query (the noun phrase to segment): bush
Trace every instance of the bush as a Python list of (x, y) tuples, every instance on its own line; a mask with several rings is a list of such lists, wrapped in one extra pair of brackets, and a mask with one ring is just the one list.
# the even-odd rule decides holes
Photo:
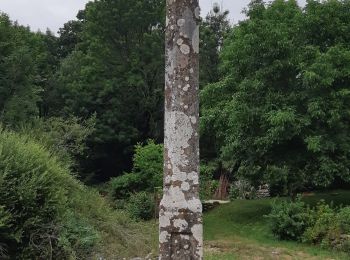
[(71, 210), (67, 210), (67, 211), (62, 222), (64, 224), (64, 228), (61, 230), (60, 237), (60, 243), (66, 252), (67, 250), (69, 256), (73, 256), (80, 259), (88, 257), (94, 250), (97, 246), (97, 244), (100, 240), (100, 236), (99, 232), (95, 226), (89, 223), (89, 219), (85, 216)]
[(300, 196), (295, 202), (281, 201), (276, 201), (272, 206), (271, 213), (266, 217), (269, 219), (273, 234), (277, 236), (278, 238), (286, 240), (301, 240), (301, 238), (306, 229), (310, 226), (311, 218), (310, 209), (302, 202)]
[(269, 218), (272, 230), (275, 235), (281, 239), (292, 240), (301, 240), (301, 241), (315, 244), (319, 244), (325, 247), (343, 251), (350, 252), (350, 207), (346, 207), (337, 209), (333, 208), (332, 205), (327, 205), (324, 201), (320, 201), (315, 208), (311, 209), (302, 202), (299, 197), (296, 202), (290, 202), (284, 201), (273, 204), (271, 213), (267, 217)]
[(334, 210), (328, 205), (323, 201), (320, 201), (316, 207), (316, 208), (312, 210), (310, 226), (308, 227), (303, 235), (303, 241), (317, 244), (322, 242), (327, 235), (328, 232), (332, 224), (335, 220), (335, 216), (336, 214)]
[(6, 211), (2, 205), (0, 208), (0, 259), (5, 259), (6, 255), (6, 244), (4, 244), (4, 243), (7, 239), (8, 241), (14, 239), (14, 237), (8, 237), (8, 235), (12, 235), (12, 234), (9, 229), (11, 228), (10, 220), (11, 218), (11, 214)]
[(149, 183), (156, 187), (158, 186), (162, 186), (163, 174), (163, 144), (157, 144), (152, 140), (148, 140), (146, 145), (138, 144), (135, 146), (135, 154), (133, 160), (133, 172), (142, 176), (145, 178), (148, 178)]
[(339, 212), (336, 217), (337, 222), (340, 229), (344, 234), (350, 234), (350, 208), (349, 206), (340, 209)]
[(104, 199), (95, 191), (84, 186), (70, 174), (69, 166), (62, 164), (61, 160), (54, 156), (44, 147), (34, 142), (28, 137), (1, 130), (0, 135), (0, 259), (88, 259), (100, 255), (111, 259), (149, 253), (151, 244), (150, 231), (144, 226), (134, 222), (124, 214), (112, 210)]
[(141, 193), (136, 193), (130, 196), (129, 200), (126, 207), (131, 216), (136, 219), (149, 220), (153, 218), (155, 214), (155, 202), (153, 197), (151, 194), (144, 192), (139, 192)]
[(110, 193), (113, 200), (116, 201), (127, 199), (133, 191), (134, 192), (138, 191), (143, 188), (142, 187), (144, 183), (142, 183), (142, 179), (138, 174), (132, 173), (124, 173), (123, 175), (115, 178), (112, 178), (109, 183), (110, 189)]
[(235, 182), (231, 185), (230, 190), (229, 196), (231, 200), (238, 199), (255, 199), (256, 197), (256, 190), (248, 181), (244, 180), (240, 180)]
[(149, 140), (146, 145), (138, 144), (135, 147), (135, 154), (133, 160), (133, 168), (131, 173), (125, 173), (124, 175), (111, 179), (110, 184), (110, 192), (113, 199), (121, 199), (128, 198), (130, 194), (141, 191), (154, 192), (155, 187), (162, 187), (163, 173), (163, 145), (155, 144), (153, 140)]
[(67, 168), (63, 166), (42, 147), (17, 134), (1, 131), (0, 134), (0, 204), (2, 215), (5, 214), (7, 220), (2, 223), (0, 242), (5, 248), (10, 256), (19, 255), (25, 259), (47, 258), (52, 257), (51, 252), (51, 247), (60, 252), (60, 248), (58, 235), (60, 227), (60, 216), (63, 216), (67, 201), (67, 191), (65, 188), (72, 179)]
[(92, 134), (95, 129), (96, 117), (92, 116), (89, 120), (80, 120), (79, 118), (73, 117), (65, 119), (58, 117), (53, 117), (46, 119), (38, 119), (34, 120), (29, 124), (22, 125), (19, 131), (22, 134), (30, 136), (30, 138), (39, 142), (51, 151), (57, 156), (66, 164), (70, 164), (75, 169), (79, 169), (78, 160), (87, 156), (88, 148), (86, 142), (87, 138)]
[(341, 208), (336, 216), (335, 220), (328, 233), (326, 238), (323, 242), (323, 244), (335, 249), (350, 252), (350, 207), (343, 207), (345, 208)]
[(350, 252), (350, 207), (346, 207), (339, 209), (334, 209), (321, 201), (313, 212), (313, 222), (303, 235), (303, 241), (312, 243), (317, 244), (321, 244), (322, 246), (339, 250)]
[(217, 168), (217, 164), (216, 166), (214, 162), (210, 164), (202, 164), (200, 167), (200, 198), (203, 199), (211, 199), (213, 196), (217, 187), (218, 187), (218, 181), (214, 180), (213, 181), (213, 176)]

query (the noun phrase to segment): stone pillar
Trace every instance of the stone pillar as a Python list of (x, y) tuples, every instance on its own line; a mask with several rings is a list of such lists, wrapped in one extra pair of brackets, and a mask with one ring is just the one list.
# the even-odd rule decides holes
[(165, 86), (165, 104), (164, 177), (163, 196), (160, 206), (159, 228), (160, 260), (177, 259), (182, 260), (203, 259), (203, 251), (202, 206), (199, 197), (199, 138), (198, 134), (199, 112), (198, 87), (199, 67), (199, 10), (198, 0), (167, 0), (166, 17), (166, 63)]

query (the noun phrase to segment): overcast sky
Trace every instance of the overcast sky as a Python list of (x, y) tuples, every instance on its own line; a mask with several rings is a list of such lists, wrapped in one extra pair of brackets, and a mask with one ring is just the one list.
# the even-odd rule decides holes
[[(75, 18), (78, 11), (84, 8), (85, 4), (90, 0), (0, 0), (0, 10), (10, 15), (11, 20), (16, 20), (23, 25), (29, 25), (34, 30), (46, 31), (47, 28), (56, 33), (61, 26), (66, 22)], [(231, 22), (235, 23), (240, 20), (244, 19), (244, 15), (242, 13), (242, 9), (247, 6), (250, 0), (200, 0), (200, 4), (202, 9), (202, 16), (205, 16), (211, 8), (213, 2), (222, 2), (224, 9), (228, 9), (230, 12), (230, 18)], [(299, 0), (299, 4), (304, 4), (306, 0)]]

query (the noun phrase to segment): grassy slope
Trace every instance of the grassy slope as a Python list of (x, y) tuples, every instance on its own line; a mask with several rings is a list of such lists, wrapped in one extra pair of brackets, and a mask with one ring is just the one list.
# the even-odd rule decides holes
[[(294, 242), (280, 241), (273, 237), (268, 227), (266, 219), (263, 216), (269, 213), (272, 199), (263, 199), (265, 200), (241, 201), (235, 201), (229, 204), (223, 205), (205, 215), (204, 221), (205, 229), (205, 249), (206, 259), (213, 259), (218, 260), (223, 259), (227, 259), (231, 260), (236, 259), (350, 259), (344, 254), (324, 250), (316, 246), (306, 245)], [(344, 204), (350, 204), (350, 191), (338, 191), (340, 192), (322, 193), (311, 196), (305, 197), (305, 201), (312, 205), (316, 204), (321, 198), (328, 202), (333, 201), (335, 205)]]

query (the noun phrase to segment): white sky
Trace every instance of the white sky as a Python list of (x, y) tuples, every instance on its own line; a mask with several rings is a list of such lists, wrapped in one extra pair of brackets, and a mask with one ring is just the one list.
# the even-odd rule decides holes
[[(63, 26), (64, 23), (75, 18), (78, 11), (84, 8), (85, 4), (90, 0), (0, 0), (0, 11), (9, 14), (12, 20), (16, 20), (23, 25), (29, 25), (34, 31), (38, 30), (45, 31), (48, 27), (52, 32), (57, 32), (59, 28)], [(213, 2), (222, 2), (224, 9), (228, 9), (230, 12), (230, 18), (231, 22), (235, 23), (240, 20), (244, 19), (244, 15), (241, 13), (243, 8), (247, 6), (250, 0), (200, 0), (200, 4), (202, 9), (202, 16), (205, 16), (210, 10)], [(298, 0), (299, 4), (305, 5), (305, 0)]]

